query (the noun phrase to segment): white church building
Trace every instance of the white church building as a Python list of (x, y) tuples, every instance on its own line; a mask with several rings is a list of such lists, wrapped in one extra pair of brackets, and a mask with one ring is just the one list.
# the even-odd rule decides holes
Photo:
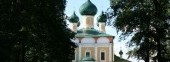
[[(95, 29), (94, 26), (94, 16), (96, 15), (97, 11), (97, 7), (89, 0), (88, 0), (83, 4), (82, 4), (79, 10), (81, 15), (82, 15), (82, 23), (78, 22), (80, 21), (78, 16), (75, 13), (75, 12), (70, 16), (69, 20), (71, 27), (70, 25), (70, 29), (76, 33), (75, 37), (76, 37), (73, 41), (77, 46), (77, 48), (75, 48), (75, 52), (74, 56), (72, 60), (72, 62), (89, 62), (93, 61), (98, 62), (114, 62), (114, 46), (113, 48), (114, 43), (113, 42), (114, 36), (105, 33), (105, 27), (107, 19), (106, 14), (103, 12), (102, 11), (100, 16), (97, 16), (97, 22), (99, 23), (95, 24), (99, 27), (99, 29)], [(80, 29), (76, 29), (78, 28), (81, 23), (83, 27)]]

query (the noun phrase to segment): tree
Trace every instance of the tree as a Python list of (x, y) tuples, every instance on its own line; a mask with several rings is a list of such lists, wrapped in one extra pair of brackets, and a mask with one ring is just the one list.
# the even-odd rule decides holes
[(156, 54), (158, 54), (154, 57), (159, 61), (157, 62), (165, 61), (164, 58), (165, 60), (166, 48), (165, 50), (166, 44), (165, 40), (166, 41), (167, 41), (166, 36), (166, 32), (167, 34), (170, 26), (170, 25), (167, 19), (168, 19), (168, 14), (167, 16), (168, 10), (167, 12), (169, 1), (167, 0), (130, 0), (110, 0), (112, 4), (111, 3), (111, 7), (113, 10), (112, 14), (109, 16), (116, 16), (116, 20), (115, 20), (113, 25), (117, 28), (118, 31), (123, 31), (122, 36), (126, 37), (132, 34), (135, 34), (129, 42), (129, 46), (136, 46), (135, 52), (138, 57), (144, 60), (146, 61), (144, 62), (149, 62), (151, 55), (151, 53)]
[(74, 50), (72, 49), (76, 46), (72, 43), (70, 39), (74, 37), (74, 33), (66, 27), (64, 10), (66, 1), (64, 0), (16, 0), (0, 0), (0, 45), (0, 54), (1, 62), (36, 62), (40, 61), (41, 62), (45, 61), (50, 62), (69, 62), (71, 59), (71, 55)]

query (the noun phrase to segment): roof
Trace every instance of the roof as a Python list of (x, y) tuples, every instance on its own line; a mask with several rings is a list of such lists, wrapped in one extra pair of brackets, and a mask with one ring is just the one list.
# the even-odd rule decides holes
[(84, 28), (79, 30), (78, 30), (75, 36), (78, 37), (104, 37), (113, 36), (105, 33), (102, 33), (97, 30), (93, 28), (86, 29)]
[(83, 4), (82, 4), (79, 10), (81, 15), (96, 15), (97, 11), (97, 7), (89, 0), (88, 0)]
[(75, 13), (75, 12), (70, 16), (69, 21), (69, 22), (74, 23), (75, 23), (79, 22), (79, 18), (78, 17)]
[(75, 12), (69, 17), (71, 18), (67, 19), (70, 21), (68, 22), (75, 23), (79, 22), (79, 19)]

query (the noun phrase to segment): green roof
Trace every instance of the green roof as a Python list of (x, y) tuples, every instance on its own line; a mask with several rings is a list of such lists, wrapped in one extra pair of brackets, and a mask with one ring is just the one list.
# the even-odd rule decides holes
[(86, 57), (81, 60), (83, 61), (95, 61), (95, 59), (88, 57)]
[(97, 30), (93, 28), (85, 29), (84, 28), (79, 30), (78, 30), (75, 36), (78, 37), (102, 37), (113, 36), (105, 33), (102, 33)]
[(71, 23), (75, 23), (79, 22), (79, 18), (78, 17), (75, 13), (75, 12), (70, 16), (69, 21)]
[(89, 0), (88, 0), (83, 4), (82, 4), (79, 10), (81, 15), (96, 15), (97, 11), (97, 7)]
[(100, 16), (98, 16), (97, 21), (100, 22), (106, 22), (107, 21), (107, 17), (106, 14), (104, 14), (103, 10)]

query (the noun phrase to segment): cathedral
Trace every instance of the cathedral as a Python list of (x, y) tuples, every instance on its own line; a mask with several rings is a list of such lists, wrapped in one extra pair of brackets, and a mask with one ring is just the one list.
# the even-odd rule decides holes
[[(73, 58), (72, 57), (72, 62), (114, 62), (114, 46), (113, 48), (114, 43), (113, 42), (114, 36), (107, 34), (106, 35), (105, 29), (107, 18), (105, 13), (103, 12), (98, 16), (97, 17), (97, 24), (96, 24), (99, 28), (100, 29), (95, 29), (94, 26), (94, 17), (97, 13), (97, 7), (89, 0), (87, 0), (84, 4), (83, 3), (79, 9), (80, 13), (82, 17), (82, 23), (80, 23), (79, 17), (77, 16), (75, 12), (69, 17), (69, 21), (71, 26), (70, 25), (70, 29), (76, 33), (75, 37), (76, 37), (73, 41), (77, 46), (77, 48), (75, 48), (75, 52)], [(83, 27), (80, 29), (78, 29), (78, 28), (80, 24), (82, 24)]]

